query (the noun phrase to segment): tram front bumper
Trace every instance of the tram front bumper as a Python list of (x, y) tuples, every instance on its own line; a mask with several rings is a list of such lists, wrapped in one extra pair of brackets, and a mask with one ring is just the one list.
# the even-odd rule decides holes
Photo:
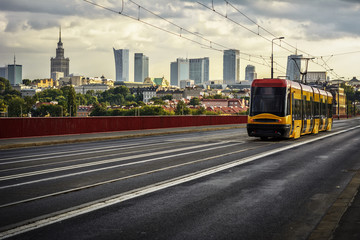
[(290, 124), (247, 124), (247, 131), (249, 136), (258, 137), (289, 137), (291, 126)]

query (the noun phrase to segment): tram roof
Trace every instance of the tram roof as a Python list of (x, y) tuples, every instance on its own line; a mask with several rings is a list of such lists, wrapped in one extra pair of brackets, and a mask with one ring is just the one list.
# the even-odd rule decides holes
[(331, 96), (331, 93), (327, 92), (327, 91), (306, 85), (294, 81), (283, 79), (255, 79), (252, 83), (251, 87), (290, 87), (298, 89), (306, 90), (306, 91), (318, 93), (322, 95), (326, 95)]

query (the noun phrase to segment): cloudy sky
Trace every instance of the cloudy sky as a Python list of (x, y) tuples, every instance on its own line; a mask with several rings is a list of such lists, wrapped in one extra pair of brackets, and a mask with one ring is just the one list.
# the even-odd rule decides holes
[[(285, 75), (286, 60), (288, 55), (295, 53), (297, 47), (306, 56), (317, 57), (314, 61), (309, 63), (309, 71), (324, 71), (324, 69), (333, 69), (332, 78), (339, 77), (350, 79), (355, 76), (360, 80), (360, 0), (229, 0), (230, 5), (221, 0), (88, 0), (117, 12), (121, 12), (135, 20), (80, 0), (0, 0), (0, 66), (12, 63), (15, 52), (17, 64), (23, 64), (23, 78), (35, 79), (50, 77), (50, 58), (55, 56), (60, 25), (62, 30), (62, 40), (65, 50), (65, 57), (70, 57), (70, 72), (86, 76), (102, 76), (115, 79), (114, 58), (112, 48), (130, 48), (130, 79), (133, 79), (134, 52), (142, 52), (150, 58), (150, 77), (165, 77), (170, 80), (170, 62), (180, 58), (193, 58), (210, 57), (210, 79), (222, 79), (222, 51), (226, 48), (240, 49), (241, 53), (241, 76), (243, 80), (246, 64), (255, 65), (260, 78), (270, 77), (269, 63), (271, 52), (271, 40), (275, 37), (285, 36), (279, 47), (280, 40), (274, 40), (275, 77)], [(167, 21), (148, 13), (146, 9), (156, 13)], [(199, 2), (211, 8), (214, 7), (215, 12), (204, 7)], [(137, 21), (138, 18), (158, 28)], [(193, 41), (187, 40), (173, 34), (179, 34)], [(211, 46), (219, 50), (210, 49), (208, 40), (212, 42)], [(134, 2), (142, 6), (141, 12)], [(185, 29), (197, 34), (187, 34)], [(171, 25), (168, 20), (180, 27)], [(226, 15), (229, 19), (225, 18), (218, 14)], [(162, 30), (173, 32), (171, 34)]]

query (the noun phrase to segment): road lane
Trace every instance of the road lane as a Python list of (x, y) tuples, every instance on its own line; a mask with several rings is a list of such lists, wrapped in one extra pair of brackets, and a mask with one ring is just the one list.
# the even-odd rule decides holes
[[(183, 135), (175, 137), (163, 138), (167, 146), (175, 149), (180, 143), (201, 144), (215, 143), (222, 147), (221, 150), (209, 148), (200, 153), (199, 152), (182, 157), (180, 153), (176, 157), (169, 154), (162, 156), (164, 161), (159, 161), (154, 165), (150, 162), (141, 164), (137, 167), (124, 169), (124, 179), (99, 186), (94, 186), (79, 191), (38, 200), (29, 202), (15, 206), (0, 207), (0, 214), (7, 216), (13, 216), (1, 222), (3, 229), (7, 229), (7, 224), (11, 223), (15, 224), (24, 221), (56, 211), (62, 211), (74, 206), (82, 204), (140, 188), (163, 181), (167, 181), (186, 174), (190, 174), (194, 172), (248, 157), (262, 152), (287, 146), (295, 143), (297, 144), (315, 137), (315, 136), (302, 137), (300, 141), (268, 141), (262, 142), (255, 139), (250, 139), (244, 138), (244, 132), (235, 133), (225, 131), (225, 133), (217, 134), (201, 134)], [(27, 190), (18, 188), (16, 192), (25, 192), (25, 195), (31, 195), (31, 192), (35, 192), (34, 196), (41, 196), (41, 194), (45, 194), (54, 186), (54, 182), (49, 182), (50, 187), (45, 184), (31, 187)], [(120, 175), (108, 172), (105, 174), (88, 176), (85, 180), (82, 176), (77, 179), (72, 178), (70, 181), (75, 182), (78, 187), (85, 186), (89, 179), (99, 182), (105, 175), (112, 179)], [(271, 173), (276, 170), (272, 168), (261, 168), (251, 172), (253, 176), (244, 177), (240, 174), (237, 181), (244, 181), (248, 178), (255, 178), (259, 172)], [(64, 184), (63, 181), (55, 183), (55, 188), (62, 188), (64, 192), (72, 186), (70, 182)], [(8, 203), (15, 199), (16, 194), (7, 192), (2, 192), (9, 196)], [(288, 184), (286, 181), (277, 179), (272, 185), (284, 185)], [(23, 216), (19, 216), (13, 217), (18, 212), (24, 212)], [(125, 177), (135, 173), (139, 174), (132, 178)], [(285, 163), (278, 163), (273, 166), (280, 166)], [(331, 133), (321, 133), (320, 137)], [(190, 191), (188, 195), (198, 194)], [(37, 192), (37, 189), (46, 189), (43, 191)], [(231, 168), (228, 173), (233, 176)], [(315, 143), (307, 145), (315, 146)], [(251, 197), (244, 200), (251, 200)], [(62, 150), (66, 156), (66, 151)], [(258, 160), (255, 162), (264, 162)], [(321, 159), (326, 157), (320, 156)]]

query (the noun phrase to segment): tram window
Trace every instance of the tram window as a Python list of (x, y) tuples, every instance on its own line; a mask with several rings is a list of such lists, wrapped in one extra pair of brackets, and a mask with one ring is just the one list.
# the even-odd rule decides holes
[(322, 100), (320, 106), (321, 104), (321, 116), (323, 119), (326, 115), (326, 105)]
[(301, 105), (302, 101), (297, 99), (292, 100), (294, 101), (293, 115), (293, 119), (296, 120), (300, 120), (301, 118)]
[(285, 116), (290, 115), (290, 107), (291, 105), (290, 92), (288, 92), (286, 104), (286, 109)]
[(309, 120), (311, 117), (311, 102), (310, 101), (306, 101), (306, 116)]
[(284, 116), (285, 114), (286, 88), (274, 87), (253, 87), (251, 90), (251, 102), (250, 115), (252, 116), (263, 113), (270, 113), (279, 116)]
[(319, 118), (320, 116), (320, 103), (316, 102), (314, 104), (314, 118)]
[(332, 106), (333, 108), (332, 104), (328, 104), (328, 117), (331, 118), (333, 117), (332, 112)]

